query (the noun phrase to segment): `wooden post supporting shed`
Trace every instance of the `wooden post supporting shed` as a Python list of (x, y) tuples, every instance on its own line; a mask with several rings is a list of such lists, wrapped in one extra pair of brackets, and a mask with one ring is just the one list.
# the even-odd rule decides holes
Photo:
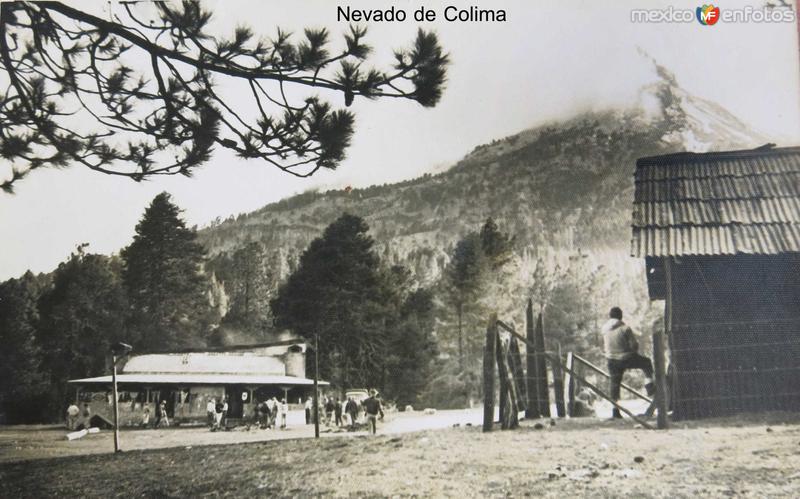
[(491, 432), (494, 422), (494, 401), (495, 393), (494, 372), (497, 331), (497, 318), (496, 314), (491, 314), (487, 327), (484, 347), (483, 370), (483, 382), (484, 404), (483, 425), (482, 432)]

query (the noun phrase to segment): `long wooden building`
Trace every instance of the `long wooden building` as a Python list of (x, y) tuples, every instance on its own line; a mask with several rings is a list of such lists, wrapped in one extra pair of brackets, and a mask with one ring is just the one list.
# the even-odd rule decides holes
[(668, 338), (673, 415), (675, 419), (725, 415), (741, 411), (800, 410), (800, 147), (776, 148), (769, 145), (757, 149), (708, 153), (682, 153), (639, 159), (636, 164), (632, 254), (645, 259), (650, 299), (665, 299), (665, 326)]
[[(118, 371), (120, 426), (135, 426), (141, 424), (146, 406), (153, 414), (161, 401), (165, 401), (169, 417), (177, 423), (197, 423), (205, 420), (207, 402), (227, 399), (229, 406), (228, 417), (233, 420), (251, 417), (258, 402), (274, 397), (279, 400), (285, 397), (290, 404), (297, 404), (311, 396), (313, 389), (313, 380), (306, 377), (306, 344), (298, 339), (272, 343), (226, 347), (222, 348), (133, 355), (125, 359)], [(112, 375), (70, 380), (69, 384), (76, 388), (76, 403), (89, 405), (92, 415), (110, 423), (112, 419)], [(324, 380), (321, 385), (329, 385)]]

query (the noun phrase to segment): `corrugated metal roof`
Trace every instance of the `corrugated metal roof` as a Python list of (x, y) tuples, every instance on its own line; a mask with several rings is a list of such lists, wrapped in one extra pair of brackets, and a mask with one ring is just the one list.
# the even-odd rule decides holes
[(791, 172), (783, 174), (755, 174), (751, 176), (739, 177), (721, 175), (717, 177), (660, 179), (636, 181), (635, 203), (643, 203), (672, 200), (731, 199), (745, 199), (769, 197), (797, 197), (800, 193), (800, 173)]
[[(123, 374), (117, 375), (117, 383), (146, 384), (211, 385), (271, 385), (294, 386), (306, 386), (314, 384), (312, 379), (288, 376), (247, 374), (192, 374), (172, 373), (170, 374)], [(110, 384), (112, 380), (112, 375), (70, 380), (67, 383), (76, 384)], [(318, 381), (322, 386), (330, 383), (323, 381)]]
[(632, 224), (633, 228), (632, 255), (639, 257), (656, 257), (690, 255), (769, 254), (800, 251), (800, 147), (785, 148), (761, 148), (752, 150), (709, 153), (683, 153), (644, 158), (637, 161)]
[(281, 358), (252, 352), (194, 352), (192, 353), (160, 354), (148, 354), (132, 356), (122, 369), (122, 373), (127, 374), (139, 373), (145, 374), (185, 373), (200, 374), (248, 374), (281, 375), (285, 374), (285, 364)]

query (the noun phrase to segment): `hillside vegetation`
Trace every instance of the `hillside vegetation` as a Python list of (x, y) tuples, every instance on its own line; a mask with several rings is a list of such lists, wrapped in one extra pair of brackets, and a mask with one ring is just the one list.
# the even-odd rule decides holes
[[(661, 312), (647, 301), (643, 263), (629, 256), (631, 206), (633, 199), (633, 171), (638, 157), (687, 150), (746, 148), (760, 145), (767, 141), (719, 106), (686, 93), (667, 70), (655, 65), (661, 80), (641, 90), (639, 102), (627, 109), (591, 111), (479, 146), (446, 171), (399, 183), (366, 188), (303, 193), (203, 229), (199, 237), (213, 258), (221, 259), (254, 240), (266, 246), (277, 282), (284, 279), (295, 267), (300, 254), (343, 211), (365, 218), (382, 262), (409, 267), (419, 285), (437, 288), (457, 241), (491, 216), (500, 228), (516, 238), (515, 259), (501, 277), (501, 286), (482, 298), (483, 310), (493, 309), (521, 329), (526, 300), (531, 297), (545, 314), (552, 345), (579, 349), (590, 356), (598, 354), (596, 328), (610, 305), (622, 305), (631, 324), (649, 334)], [(452, 345), (453, 312), (442, 306), (438, 313), (440, 351), (447, 353)], [(486, 317), (473, 317), (468, 325), (476, 342), (480, 340)], [(224, 274), (220, 276), (223, 287), (227, 287)]]

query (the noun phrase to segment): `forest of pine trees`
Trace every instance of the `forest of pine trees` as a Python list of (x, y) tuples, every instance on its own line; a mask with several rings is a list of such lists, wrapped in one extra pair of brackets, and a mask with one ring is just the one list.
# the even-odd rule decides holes
[(214, 300), (213, 282), (205, 271), (205, 251), (195, 240), (195, 231), (187, 228), (178, 208), (166, 192), (155, 197), (144, 213), (135, 231), (133, 242), (116, 257), (87, 253), (86, 245), (80, 245), (52, 274), (35, 276), (30, 272), (0, 284), (0, 341), (4, 346), (0, 355), (0, 412), (8, 422), (48, 421), (60, 417), (64, 405), (72, 396), (65, 384), (68, 379), (100, 375), (108, 371), (110, 345), (118, 341), (130, 342), (137, 352), (161, 351), (182, 347), (201, 347), (207, 344), (214, 324), (219, 322), (219, 308)]
[[(194, 230), (187, 227), (168, 192), (154, 197), (136, 226), (132, 242), (116, 255), (108, 256), (90, 253), (86, 244), (80, 246), (50, 274), (27, 274), (0, 284), (0, 380), (0, 417), (8, 423), (58, 420), (71, 396), (66, 380), (100, 375), (109, 371), (109, 347), (120, 340), (131, 344), (137, 353), (270, 341), (283, 331), (302, 337), (320, 349), (320, 377), (330, 380), (339, 389), (368, 386), (379, 388), (385, 397), (401, 405), (425, 403), (451, 405), (449, 384), (441, 394), (430, 382), (444, 365), (461, 381), (461, 403), (475, 391), (467, 387), (476, 352), (472, 335), (465, 339), (465, 323), (472, 323), (483, 311), (474, 299), (490, 288), (513, 252), (513, 238), (502, 232), (490, 218), (481, 230), (468, 234), (456, 247), (450, 267), (438, 286), (422, 287), (410, 269), (380, 259), (367, 223), (360, 217), (344, 213), (311, 242), (292, 269), (284, 269), (264, 243), (254, 240), (228, 253), (208, 257)], [(447, 360), (452, 338), (436, 331), (455, 322), (459, 323), (457, 365)]]

